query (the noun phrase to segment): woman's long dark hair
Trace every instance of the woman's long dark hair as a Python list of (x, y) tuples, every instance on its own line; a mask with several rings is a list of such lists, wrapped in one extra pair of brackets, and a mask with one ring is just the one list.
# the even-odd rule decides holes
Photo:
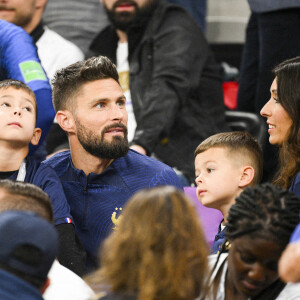
[(273, 73), (277, 81), (277, 94), (279, 102), (292, 120), (292, 125), (286, 138), (280, 148), (279, 156), (280, 162), (280, 167), (274, 179), (274, 184), (284, 188), (289, 188), (295, 175), (300, 171), (300, 57), (295, 57), (297, 58), (290, 59), (283, 62), (274, 68)]

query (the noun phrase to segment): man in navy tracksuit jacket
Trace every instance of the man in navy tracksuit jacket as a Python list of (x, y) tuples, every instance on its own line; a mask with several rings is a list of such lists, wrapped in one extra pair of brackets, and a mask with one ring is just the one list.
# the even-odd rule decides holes
[(63, 152), (42, 163), (42, 165), (51, 166), (56, 172), (62, 183), (71, 211), (75, 224), (76, 231), (87, 252), (87, 266), (89, 271), (98, 266), (97, 260), (99, 248), (103, 240), (112, 230), (116, 229), (124, 206), (130, 197), (138, 190), (159, 185), (172, 185), (182, 188), (176, 173), (168, 166), (156, 160), (129, 149), (127, 138), (127, 121), (128, 117), (125, 106), (125, 98), (118, 81), (118, 74), (115, 66), (108, 58), (99, 56), (89, 59), (83, 62), (79, 62), (59, 71), (53, 84), (53, 101), (59, 125), (67, 132), (70, 144), (70, 151)]

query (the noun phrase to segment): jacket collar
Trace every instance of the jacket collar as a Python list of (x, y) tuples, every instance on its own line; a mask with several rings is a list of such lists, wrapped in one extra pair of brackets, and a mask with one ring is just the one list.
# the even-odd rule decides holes
[(38, 25), (30, 34), (33, 39), (35, 44), (37, 43), (37, 42), (43, 34), (45, 30), (44, 29), (42, 22), (41, 21)]

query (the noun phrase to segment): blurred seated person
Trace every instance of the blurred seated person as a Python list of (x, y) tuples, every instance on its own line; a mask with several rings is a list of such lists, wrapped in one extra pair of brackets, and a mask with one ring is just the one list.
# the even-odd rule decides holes
[[(32, 184), (24, 182), (7, 180), (0, 180), (0, 214), (6, 211), (16, 210), (19, 211), (31, 212), (39, 216), (51, 224), (53, 224), (54, 220), (53, 212), (51, 202), (48, 195), (38, 187)], [(48, 278), (50, 279), (50, 284), (42, 296), (46, 300), (57, 300), (74, 299), (82, 300), (92, 298), (94, 294), (90, 287), (78, 276), (70, 270), (61, 265), (57, 260), (55, 260), (48, 274)], [(64, 248), (63, 243), (67, 243), (61, 239), (64, 237), (58, 236), (60, 245), (59, 246), (60, 248)]]
[(38, 216), (30, 212), (18, 211), (8, 211), (0, 213), (0, 298), (7, 300), (24, 299), (39, 300), (43, 299), (42, 294), (50, 283), (47, 275), (58, 252), (58, 237), (56, 231), (52, 225)]
[(278, 268), (278, 262), (282, 253), (288, 242), (293, 231), (299, 222), (300, 201), (293, 193), (268, 183), (251, 187), (247, 188), (236, 200), (236, 204), (231, 207), (227, 220), (227, 227), (226, 236), (230, 244), (229, 253), (221, 253), (210, 257), (211, 272), (209, 297), (205, 297), (202, 299), (224, 299), (273, 300), (296, 299), (300, 294), (300, 284), (286, 284), (279, 279)]
[(285, 281), (286, 282), (300, 282), (300, 228), (300, 224), (299, 224), (293, 234), (291, 238), (290, 242), (287, 246), (282, 255), (279, 262), (279, 272), (281, 279)]
[(122, 218), (113, 234), (105, 240), (101, 253), (101, 268), (87, 279), (90, 284), (103, 294), (106, 289), (107, 295), (100, 299), (120, 300), (125, 299), (170, 300), (195, 299), (204, 289), (204, 281), (208, 271), (207, 261), (208, 249), (197, 215), (191, 202), (182, 191), (177, 190), (173, 187), (168, 186), (139, 191), (131, 198), (124, 210)]

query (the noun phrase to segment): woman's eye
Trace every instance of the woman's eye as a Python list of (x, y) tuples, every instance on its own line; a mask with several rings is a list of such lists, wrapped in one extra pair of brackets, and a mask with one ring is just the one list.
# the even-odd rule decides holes
[(255, 259), (254, 258), (247, 255), (240, 254), (240, 257), (242, 261), (248, 264), (251, 264), (255, 262)]
[(275, 102), (275, 103), (279, 103), (279, 99), (275, 98), (273, 98)]

